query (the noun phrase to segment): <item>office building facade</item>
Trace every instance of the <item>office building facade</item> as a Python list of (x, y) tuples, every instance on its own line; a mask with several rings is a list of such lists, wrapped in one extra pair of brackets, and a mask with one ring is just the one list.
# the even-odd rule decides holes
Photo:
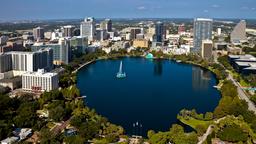
[(212, 26), (213, 20), (211, 19), (200, 18), (196, 18), (194, 21), (194, 31), (193, 29), (194, 35), (194, 46), (192, 50), (193, 52), (200, 53), (202, 44), (203, 39), (204, 40), (212, 40)]
[(40, 27), (36, 27), (38, 28), (34, 28), (33, 31), (33, 35), (35, 40), (39, 40), (44, 39), (44, 29)]
[(106, 30), (107, 32), (111, 32), (112, 30), (112, 20), (110, 19), (105, 19), (105, 20), (101, 22), (100, 27), (102, 30)]
[(70, 38), (74, 36), (74, 32), (75, 26), (69, 25), (65, 26), (63, 28), (63, 37), (69, 37)]
[(233, 31), (231, 32), (230, 39), (232, 43), (240, 43), (245, 42), (247, 41), (246, 32), (246, 22), (245, 20), (241, 20), (235, 27)]
[(201, 54), (202, 58), (208, 60), (212, 59), (213, 44), (212, 40), (203, 40), (202, 43)]
[(80, 35), (83, 36), (88, 37), (89, 41), (93, 41), (95, 37), (96, 28), (95, 23), (95, 22), (94, 18), (86, 18), (82, 23), (81, 21), (80, 30)]

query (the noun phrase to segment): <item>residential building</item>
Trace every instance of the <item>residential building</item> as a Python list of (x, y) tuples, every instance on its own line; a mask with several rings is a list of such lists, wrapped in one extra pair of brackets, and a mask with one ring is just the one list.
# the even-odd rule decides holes
[(58, 43), (50, 44), (46, 44), (42, 43), (38, 44), (34, 44), (31, 48), (32, 51), (37, 51), (41, 49), (47, 48), (51, 48), (53, 51), (53, 62), (55, 65), (68, 64), (71, 60), (72, 52), (71, 50), (70, 39), (64, 38), (59, 38), (59, 39)]
[(202, 58), (208, 60), (212, 59), (213, 44), (212, 40), (204, 40), (202, 41), (201, 54)]
[(85, 53), (87, 48), (88, 48), (88, 41), (87, 37), (77, 36), (78, 37), (73, 37), (71, 40), (71, 47), (77, 51), (79, 53)]
[(10, 37), (5, 36), (1, 36), (0, 39), (0, 46), (3, 45), (5, 45), (9, 38)]
[(81, 36), (85, 36), (89, 38), (88, 39), (89, 41), (93, 41), (95, 37), (96, 28), (95, 23), (95, 22), (94, 18), (86, 18), (82, 23), (81, 21), (80, 30), (80, 34)]
[(64, 26), (63, 29), (63, 37), (70, 37), (70, 38), (74, 36), (74, 32), (75, 26), (71, 25), (66, 25), (68, 26)]
[(136, 39), (137, 34), (140, 34), (141, 32), (141, 28), (131, 28), (130, 33), (130, 40), (132, 40)]
[(246, 32), (246, 22), (245, 20), (241, 20), (235, 27), (231, 33), (230, 38), (231, 42), (234, 43), (240, 43), (245, 42), (247, 41)]
[(39, 69), (46, 69), (47, 71), (51, 71), (53, 68), (53, 50), (49, 48), (48, 49), (44, 49), (34, 52), (21, 52), (13, 51), (2, 54), (0, 54), (0, 79), (9, 78), (11, 78), (15, 76), (19, 76), (25, 72), (31, 72), (36, 71)]
[(38, 28), (34, 28), (33, 31), (33, 35), (35, 40), (39, 40), (44, 39), (44, 29), (40, 27), (36, 27)]
[(194, 21), (194, 31), (193, 29), (194, 35), (194, 46), (192, 50), (193, 52), (200, 53), (202, 44), (203, 39), (204, 40), (212, 40), (212, 25), (213, 21), (212, 19), (200, 18), (196, 18)]
[(23, 74), (22, 77), (22, 89), (24, 90), (31, 91), (42, 92), (46, 91), (48, 92), (50, 91), (58, 88), (58, 84), (59, 80), (58, 75), (57, 73), (52, 73), (46, 72), (42, 69), (41, 69), (36, 72), (28, 72)]

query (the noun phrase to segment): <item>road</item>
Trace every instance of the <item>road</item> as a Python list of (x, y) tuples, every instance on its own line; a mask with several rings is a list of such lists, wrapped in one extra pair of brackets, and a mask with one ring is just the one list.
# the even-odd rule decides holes
[(248, 104), (248, 109), (252, 111), (256, 114), (256, 108), (254, 104), (248, 97), (244, 90), (242, 88), (240, 84), (234, 79), (230, 73), (231, 72), (228, 72), (229, 76), (228, 74), (228, 79), (232, 81), (235, 86), (237, 86), (238, 94), (239, 98), (246, 101)]
[[(256, 114), (256, 109), (255, 105), (249, 98), (245, 92), (242, 88), (240, 84), (235, 80), (231, 74), (231, 72), (227, 70), (225, 71), (228, 73), (228, 77), (227, 79), (232, 81), (235, 86), (237, 86), (238, 95), (240, 99), (245, 100), (248, 104), (248, 109), (252, 111)], [(214, 57), (214, 62), (220, 65), (224, 68), (226, 69), (220, 62), (219, 64), (217, 57), (218, 57), (216, 52), (213, 53)]]
[(71, 119), (72, 118), (69, 119), (61, 124), (62, 125), (56, 126), (51, 130), (55, 136), (62, 132), (68, 125), (70, 123)]

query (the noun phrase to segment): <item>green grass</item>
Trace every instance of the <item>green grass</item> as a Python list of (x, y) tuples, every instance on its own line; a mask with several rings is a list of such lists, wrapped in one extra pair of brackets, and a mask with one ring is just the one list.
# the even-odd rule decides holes
[(183, 123), (193, 128), (193, 129), (197, 129), (195, 128), (199, 125), (203, 125), (207, 127), (214, 122), (212, 121), (208, 121), (198, 120), (194, 118), (190, 117), (191, 118), (186, 119), (182, 117), (178, 117), (179, 120)]

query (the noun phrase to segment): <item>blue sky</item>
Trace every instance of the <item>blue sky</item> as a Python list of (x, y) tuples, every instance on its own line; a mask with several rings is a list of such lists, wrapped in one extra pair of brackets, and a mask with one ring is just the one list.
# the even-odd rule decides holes
[(189, 18), (200, 17), (223, 18), (256, 18), (256, 0), (1, 0), (1, 5), (0, 20), (7, 20), (30, 19), (45, 19), (68, 18), (66, 19), (75, 18), (83, 18), (89, 16), (93, 16), (97, 18), (145, 18)]

